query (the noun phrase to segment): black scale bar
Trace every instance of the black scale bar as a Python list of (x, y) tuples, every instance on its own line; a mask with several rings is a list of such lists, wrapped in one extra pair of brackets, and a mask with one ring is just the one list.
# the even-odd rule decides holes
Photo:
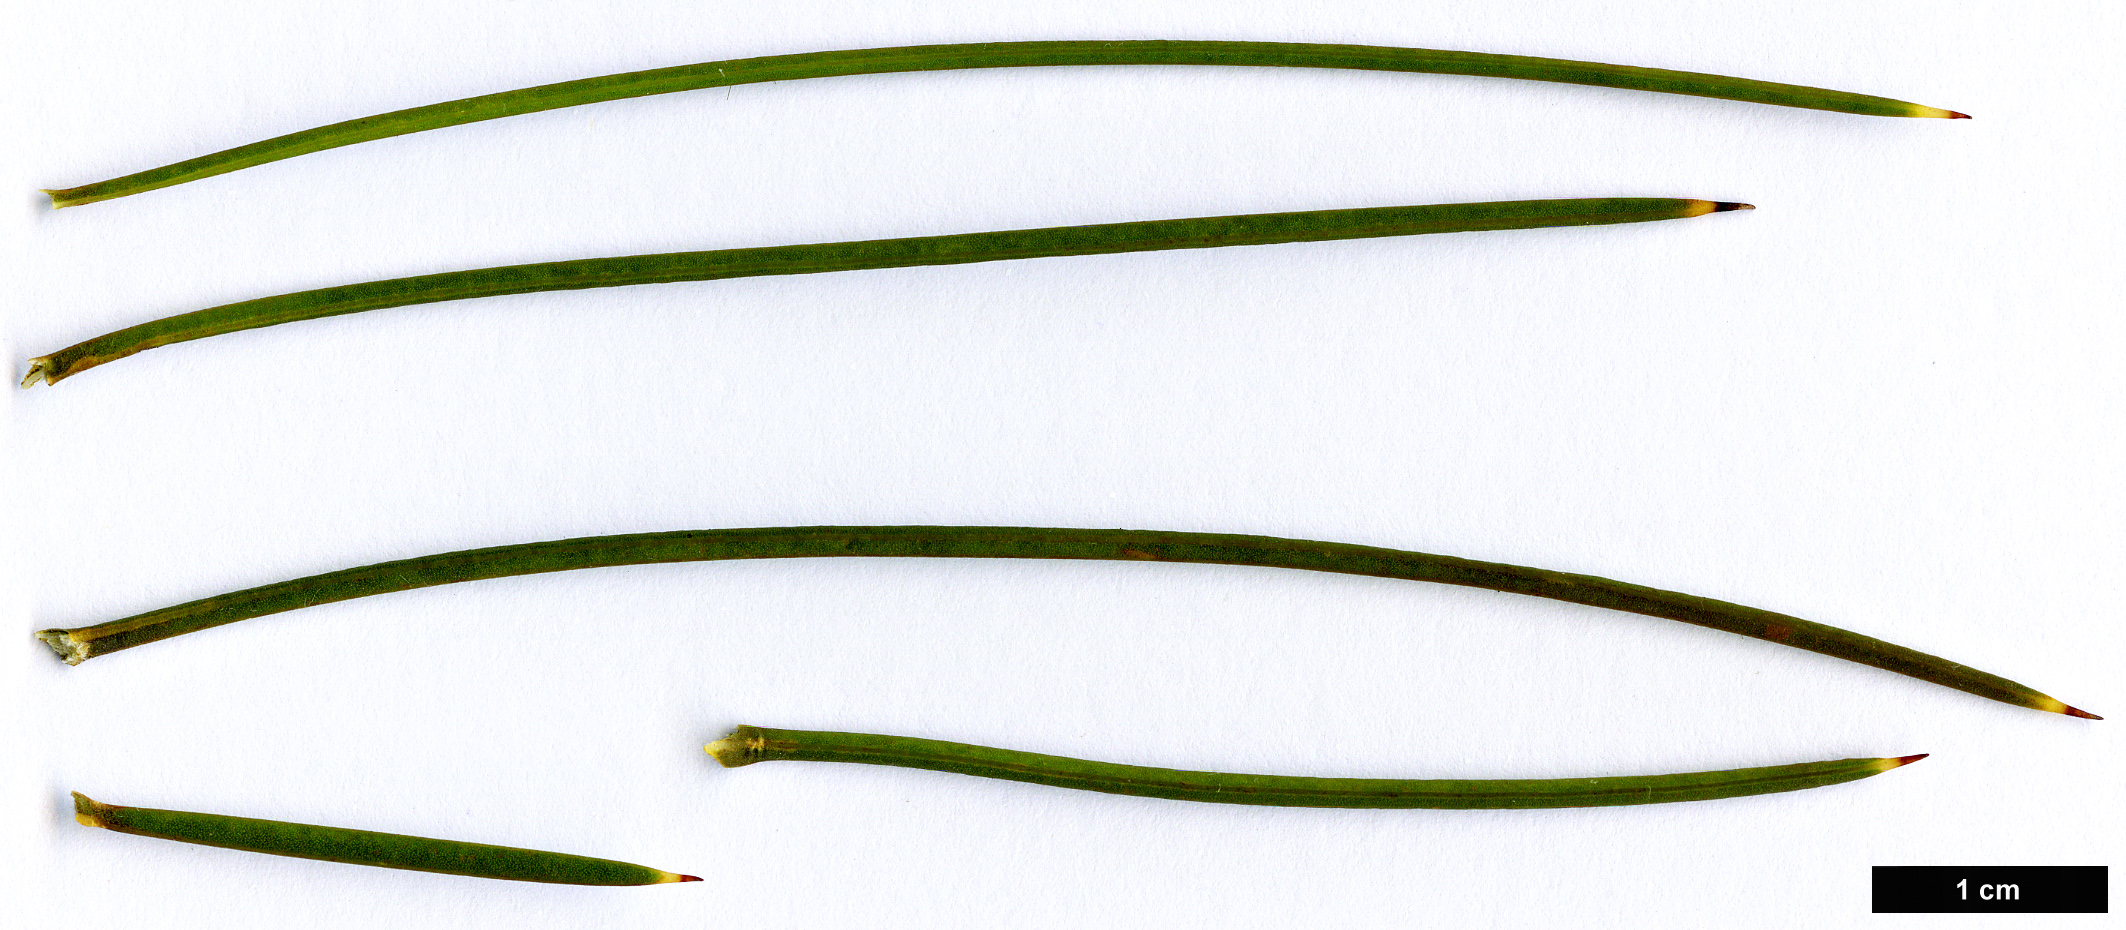
[(1929, 866), (1874, 866), (1873, 871), (1873, 913), (2108, 913), (2108, 866), (1953, 867)]

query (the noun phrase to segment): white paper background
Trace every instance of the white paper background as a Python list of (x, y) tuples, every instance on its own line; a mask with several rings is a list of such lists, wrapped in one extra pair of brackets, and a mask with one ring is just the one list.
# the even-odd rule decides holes
[[(1978, 665), (2114, 717), (2126, 711), (2118, 673), (2121, 522), (2117, 3), (1793, 1), (1747, 4), (1518, 0), (1454, 3), (811, 3), (90, 2), (19, 13), (9, 55), (7, 359), (190, 309), (322, 285), (553, 259), (1251, 212), (1542, 197), (1648, 195), (1753, 201), (1761, 210), (1672, 223), (1079, 258), (531, 295), (394, 309), (162, 348), (6, 401), (9, 612), (6, 908), (61, 927), (1917, 926), (1928, 919), (1869, 916), (1869, 865), (2119, 865), (2121, 726), (2033, 713), (1824, 657), (1669, 622), (1507, 595), (1383, 580), (1210, 566), (829, 560), (612, 569), (448, 586), (267, 617), (65, 668), (28, 634), (376, 560), (576, 535), (733, 526), (921, 523), (1133, 527), (1243, 532), (1366, 543), (1587, 572), (1795, 613)], [(1589, 88), (1436, 76), (1228, 69), (1030, 69), (777, 83), (603, 104), (364, 144), (110, 203), (52, 212), (33, 188), (75, 185), (330, 121), (531, 84), (722, 58), (889, 45), (1040, 38), (1223, 38), (1447, 47), (1699, 70), (1872, 92), (1970, 111), (1974, 121), (1890, 120)], [(722, 771), (698, 750), (735, 723), (900, 733), (1179, 768), (1365, 776), (1528, 777), (1675, 772), (1928, 751), (1936, 757), (1877, 779), (1799, 794), (1663, 807), (1550, 812), (1290, 811), (1128, 799), (902, 770), (788, 763)], [(602, 855), (705, 876), (705, 883), (636, 890), (549, 887), (281, 860), (76, 828), (67, 790), (121, 803), (325, 823)]]

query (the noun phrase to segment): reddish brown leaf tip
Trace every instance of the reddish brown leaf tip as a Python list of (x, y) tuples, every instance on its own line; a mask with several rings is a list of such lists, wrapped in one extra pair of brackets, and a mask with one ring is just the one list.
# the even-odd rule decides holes
[(1745, 203), (1729, 202), (1715, 202), (1713, 212), (1720, 212), (1740, 210), (1751, 210), (1756, 209), (1754, 205)]
[(703, 881), (702, 878), (695, 876), (681, 874), (678, 879), (679, 882), (694, 882)]
[(2068, 705), (2063, 712), (2068, 715), (2087, 719), (2098, 720), (2105, 719), (2100, 716), (2079, 709)]
[(1928, 757), (1931, 753), (1923, 753), (1903, 757), (1899, 757), (1895, 760), (1898, 766), (1906, 765)]
[(1970, 115), (1961, 112), (1951, 111), (1949, 118), (1954, 119), (1972, 119)]

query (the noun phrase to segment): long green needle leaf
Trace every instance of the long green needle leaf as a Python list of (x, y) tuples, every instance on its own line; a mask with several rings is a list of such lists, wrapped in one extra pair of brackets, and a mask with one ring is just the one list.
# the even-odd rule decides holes
[(642, 885), (696, 881), (702, 879), (617, 861), (559, 853), (331, 827), (201, 813), (117, 806), (99, 803), (77, 792), (73, 794), (78, 823), (123, 833), (282, 856), (401, 869), (531, 882), (586, 885)]
[(1926, 757), (1864, 758), (1721, 771), (1645, 776), (1518, 780), (1438, 780), (1306, 777), (1198, 772), (1099, 762), (919, 738), (836, 732), (785, 730), (740, 726), (725, 738), (704, 747), (725, 768), (779, 760), (842, 762), (897, 766), (1115, 794), (1217, 803), (1298, 807), (1392, 809), (1521, 809), (1634, 805), (1718, 799), (1808, 789), (1865, 778)]
[(462, 99), (331, 124), (80, 187), (48, 191), (56, 208), (112, 199), (336, 147), (427, 130), (602, 101), (743, 84), (863, 74), (1045, 66), (1172, 65), (1325, 68), (1501, 77), (1672, 93), (1877, 116), (1961, 118), (1961, 113), (1868, 95), (1707, 74), (1534, 57), (1391, 47), (1236, 41), (1040, 41), (847, 50), (720, 61), (584, 79)]
[(46, 630), (36, 634), (70, 664), (131, 647), (253, 617), (371, 595), (457, 582), (595, 567), (674, 562), (815, 557), (922, 557), (1158, 561), (1275, 567), (1404, 579), (1477, 587), (1677, 620), (1858, 662), (2006, 703), (2058, 713), (2094, 717), (2024, 685), (1908, 648), (1819, 623), (1736, 604), (1585, 575), (1368, 546), (1261, 536), (1142, 530), (1004, 527), (876, 526), (725, 529), (590, 537), (453, 552), (348, 569), (221, 595), (88, 627)]
[(437, 274), (318, 289), (246, 301), (182, 314), (109, 333), (31, 361), (21, 386), (56, 382), (75, 373), (152, 348), (265, 326), (397, 306), (531, 292), (1033, 258), (1477, 231), (1648, 222), (1750, 208), (1745, 204), (1666, 198), (1599, 198), (1387, 207), (1195, 218), (864, 241), (674, 253), (530, 264)]

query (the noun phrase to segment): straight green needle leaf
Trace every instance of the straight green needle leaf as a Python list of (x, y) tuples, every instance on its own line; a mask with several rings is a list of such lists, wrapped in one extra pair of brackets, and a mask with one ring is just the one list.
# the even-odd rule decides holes
[(829, 557), (922, 557), (1155, 561), (1272, 567), (1426, 581), (1516, 593), (1682, 621), (1853, 661), (2011, 704), (2086, 718), (2090, 715), (2021, 684), (1928, 654), (1842, 629), (1770, 611), (1592, 576), (1377, 547), (1261, 536), (1146, 530), (1005, 527), (873, 526), (723, 529), (590, 537), (453, 552), (348, 569), (211, 597), (89, 627), (45, 630), (37, 634), (70, 665), (123, 649), (258, 616), (372, 595), (451, 583), (594, 567), (694, 561)]
[(1047, 66), (1175, 65), (1319, 68), (1466, 75), (1589, 85), (1718, 98), (1874, 116), (1965, 118), (1964, 114), (1876, 96), (1707, 74), (1533, 57), (1409, 48), (1268, 42), (1151, 40), (1006, 42), (833, 51), (721, 61), (597, 77), (462, 99), (331, 124), (104, 181), (64, 190), (47, 190), (56, 208), (117, 198), (331, 148), (461, 124), (604, 101), (743, 84), (865, 74)]
[(700, 881), (698, 877), (661, 871), (623, 862), (568, 854), (322, 826), (201, 813), (117, 806), (99, 803), (77, 792), (73, 794), (78, 823), (124, 833), (267, 854), (380, 867), (530, 882), (615, 886)]
[(919, 738), (836, 732), (785, 730), (741, 726), (704, 749), (725, 768), (779, 760), (842, 762), (906, 767), (1115, 794), (1217, 803), (1297, 807), (1391, 809), (1518, 809), (1615, 806), (1718, 799), (1808, 789), (1865, 778), (1924, 758), (1926, 754), (1894, 758), (1866, 758), (1669, 775), (1525, 780), (1436, 780), (1308, 777), (1199, 772), (1107, 763)]
[(266, 326), (398, 306), (520, 293), (761, 276), (968, 263), (1030, 258), (1398, 236), (1437, 233), (1630, 223), (1693, 217), (1715, 212), (1751, 208), (1746, 204), (1667, 198), (1599, 198), (1388, 207), (1179, 219), (893, 239), (675, 253), (530, 264), (428, 275), (319, 289), (235, 303), (174, 316), (96, 337), (45, 357), (31, 359), (22, 386), (56, 382), (75, 373), (155, 347)]

